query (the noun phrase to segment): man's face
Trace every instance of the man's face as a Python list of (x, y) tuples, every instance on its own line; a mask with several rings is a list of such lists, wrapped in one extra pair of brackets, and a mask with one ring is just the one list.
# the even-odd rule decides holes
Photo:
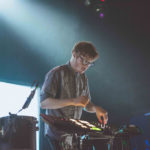
[(95, 60), (90, 59), (81, 55), (77, 56), (76, 54), (75, 56), (75, 67), (76, 71), (82, 74), (83, 73), (91, 66), (93, 65)]

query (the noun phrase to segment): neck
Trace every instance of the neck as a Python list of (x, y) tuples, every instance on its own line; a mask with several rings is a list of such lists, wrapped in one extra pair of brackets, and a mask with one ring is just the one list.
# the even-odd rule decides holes
[(75, 65), (73, 57), (72, 59), (71, 57), (70, 62), (71, 68), (76, 72), (78, 71), (75, 69)]

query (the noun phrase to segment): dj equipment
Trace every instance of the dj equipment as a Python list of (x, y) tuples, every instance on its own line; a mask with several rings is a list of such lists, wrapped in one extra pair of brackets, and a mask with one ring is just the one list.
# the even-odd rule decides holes
[(42, 119), (48, 124), (53, 126), (62, 132), (74, 135), (75, 134), (77, 134), (78, 137), (80, 137), (80, 150), (105, 150), (130, 150), (130, 140), (129, 142), (130, 137), (140, 134), (140, 130), (133, 125), (125, 126), (124, 127), (120, 129), (112, 128), (108, 126), (103, 127), (100, 123), (91, 123), (87, 121), (82, 120), (78, 120), (69, 118), (62, 118), (48, 115), (42, 114), (41, 115)]
[(77, 133), (78, 135), (91, 134), (96, 134), (94, 135), (98, 134), (98, 136), (104, 135), (103, 133), (107, 131), (108, 134), (108, 131), (111, 136), (111, 132), (108, 127), (107, 129), (105, 128), (104, 130), (101, 126), (101, 124), (93, 124), (87, 121), (74, 119), (69, 118), (65, 118), (57, 117), (49, 115), (41, 114), (41, 116), (43, 119), (47, 124), (55, 126), (55, 128), (59, 128), (58, 129), (67, 133), (73, 134), (71, 133)]
[[(63, 133), (73, 134), (71, 135), (77, 134), (78, 137), (80, 137), (80, 150), (93, 150), (93, 147), (96, 147), (94, 148), (98, 150), (99, 145), (101, 148), (101, 150), (107, 150), (108, 148), (108, 144), (111, 148), (112, 146), (112, 142), (114, 138), (113, 131), (108, 127), (105, 128), (105, 129), (101, 127), (101, 124), (96, 123), (98, 124), (91, 123), (87, 121), (74, 119), (68, 118), (63, 118), (51, 116), (49, 115), (41, 114), (41, 116), (46, 123), (53, 126), (59, 130), (65, 132)], [(108, 149), (110, 150), (110, 148)]]

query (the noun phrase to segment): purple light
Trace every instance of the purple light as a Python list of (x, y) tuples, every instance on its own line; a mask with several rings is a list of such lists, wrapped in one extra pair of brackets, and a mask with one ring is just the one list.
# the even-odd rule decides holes
[(104, 18), (104, 13), (101, 12), (99, 15), (100, 18)]

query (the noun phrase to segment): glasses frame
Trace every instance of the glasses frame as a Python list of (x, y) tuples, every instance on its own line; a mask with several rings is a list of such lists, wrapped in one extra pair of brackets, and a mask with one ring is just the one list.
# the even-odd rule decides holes
[(93, 62), (89, 62), (86, 60), (81, 56), (79, 56), (81, 60), (83, 65), (88, 65), (88, 67), (94, 66), (96, 64)]

